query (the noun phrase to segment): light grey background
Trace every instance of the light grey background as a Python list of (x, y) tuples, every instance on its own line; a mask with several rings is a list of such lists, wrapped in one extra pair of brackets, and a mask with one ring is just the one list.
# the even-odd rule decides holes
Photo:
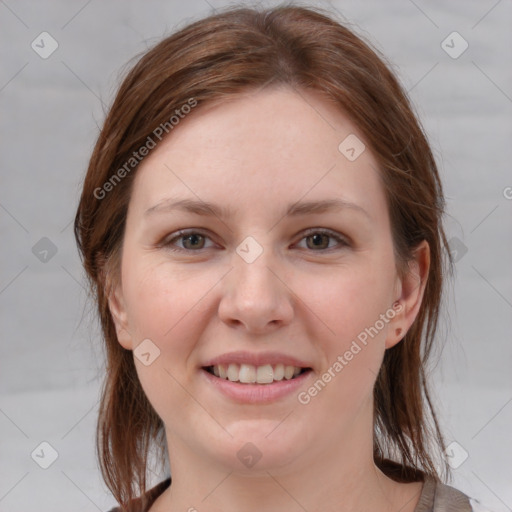
[[(1, 512), (106, 510), (115, 503), (100, 479), (94, 452), (94, 432), (103, 362), (93, 304), (87, 302), (83, 276), (72, 233), (72, 223), (88, 158), (126, 62), (168, 33), (227, 4), (222, 1), (35, 1), (0, 0), (0, 161), (1, 177), (0, 200), (1, 263), (0, 270), (0, 508)], [(512, 4), (510, 0), (454, 1), (386, 0), (344, 1), (312, 3), (343, 14), (391, 60), (412, 98), (430, 138), (444, 180), (450, 215), (446, 225), (453, 247), (458, 247), (457, 275), (450, 288), (441, 339), (447, 339), (441, 360), (434, 373), (435, 398), (448, 442), (456, 441), (451, 454), (456, 463), (469, 456), (454, 472), (454, 486), (480, 500), (496, 512), (512, 510), (511, 428), (512, 406), (511, 372), (512, 278), (510, 270), (512, 194)], [(58, 459), (45, 471), (35, 463), (30, 454), (45, 440), (58, 452)], [(456, 59), (446, 53), (440, 43), (456, 30), (470, 46)], [(30, 47), (33, 40), (43, 52), (40, 34), (45, 30), (59, 43), (56, 51), (45, 60)], [(43, 236), (50, 240), (58, 252), (44, 254)], [(445, 43), (457, 50), (463, 42), (452, 37)], [(45, 35), (45, 52), (51, 43)], [(153, 475), (155, 484), (163, 475)]]

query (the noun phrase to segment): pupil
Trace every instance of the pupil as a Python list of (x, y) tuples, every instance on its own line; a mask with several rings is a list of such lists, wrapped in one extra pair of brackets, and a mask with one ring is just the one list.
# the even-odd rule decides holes
[[(203, 237), (201, 235), (193, 234), (192, 234), (185, 237), (186, 242), (185, 243), (189, 242), (188, 246), (189, 245), (192, 245), (192, 247), (197, 247), (197, 243), (201, 241), (199, 240)], [(201, 245), (200, 242), (199, 245)]]
[(311, 235), (310, 237), (312, 240), (314, 246), (317, 247), (321, 247), (325, 246), (325, 243), (322, 243), (328, 238), (327, 235), (321, 234), (314, 234), (316, 235)]

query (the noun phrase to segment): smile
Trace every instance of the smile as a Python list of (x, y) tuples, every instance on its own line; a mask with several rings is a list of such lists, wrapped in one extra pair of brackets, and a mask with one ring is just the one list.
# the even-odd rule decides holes
[(241, 364), (232, 363), (228, 364), (221, 364), (205, 367), (203, 369), (215, 376), (221, 379), (247, 384), (271, 384), (274, 382), (285, 380), (290, 380), (311, 369), (309, 368), (303, 368), (279, 363), (274, 365), (267, 364), (259, 366), (248, 364)]

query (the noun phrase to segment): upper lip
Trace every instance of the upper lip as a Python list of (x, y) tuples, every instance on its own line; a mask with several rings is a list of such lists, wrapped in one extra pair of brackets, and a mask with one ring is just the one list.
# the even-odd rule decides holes
[(311, 368), (310, 364), (297, 358), (283, 353), (275, 352), (269, 352), (253, 353), (245, 351), (236, 351), (223, 354), (213, 358), (207, 361), (202, 365), (203, 367), (216, 366), (220, 364), (227, 365), (232, 363), (241, 364), (250, 364), (256, 366), (283, 364), (286, 366), (293, 366), (303, 368)]

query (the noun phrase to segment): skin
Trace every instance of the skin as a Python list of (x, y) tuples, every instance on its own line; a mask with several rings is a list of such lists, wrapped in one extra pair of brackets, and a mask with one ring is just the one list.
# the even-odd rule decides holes
[[(186, 510), (236, 512), (243, 511), (414, 511), (422, 488), (422, 483), (397, 484), (375, 467), (372, 454), (372, 390), (385, 351), (400, 341), (419, 311), (429, 266), (429, 249), (425, 241), (419, 246), (405, 278), (398, 275), (384, 190), (377, 171), (378, 163), (368, 148), (352, 163), (337, 148), (350, 133), (365, 141), (355, 125), (319, 93), (273, 88), (238, 95), (227, 101), (199, 106), (139, 165), (127, 216), (120, 277), (109, 300), (120, 344), (131, 351), (148, 338), (160, 349), (160, 356), (147, 367), (135, 357), (137, 372), (148, 399), (164, 422), (173, 482), (154, 504), (150, 512)], [(235, 350), (284, 352), (309, 362), (313, 372), (300, 390), (306, 390), (344, 353), (363, 330), (373, 325), (397, 300), (403, 308), (306, 406), (298, 402), (296, 392), (269, 405), (237, 404), (201, 379), (200, 368), (207, 359)], [(178, 211), (144, 212), (169, 197), (207, 201), (233, 210), (233, 216), (221, 217)], [(287, 206), (296, 202), (342, 198), (363, 208), (366, 214), (354, 208), (290, 217), (284, 216)], [(248, 235), (254, 238), (264, 251), (253, 263), (246, 263), (235, 250)], [(248, 442), (252, 442), (263, 456), (251, 469), (243, 466), (236, 453)], [(345, 244), (331, 237), (314, 237), (304, 231), (310, 228), (328, 229), (346, 240)], [(170, 242), (179, 229), (196, 228), (205, 238), (180, 237)]]

